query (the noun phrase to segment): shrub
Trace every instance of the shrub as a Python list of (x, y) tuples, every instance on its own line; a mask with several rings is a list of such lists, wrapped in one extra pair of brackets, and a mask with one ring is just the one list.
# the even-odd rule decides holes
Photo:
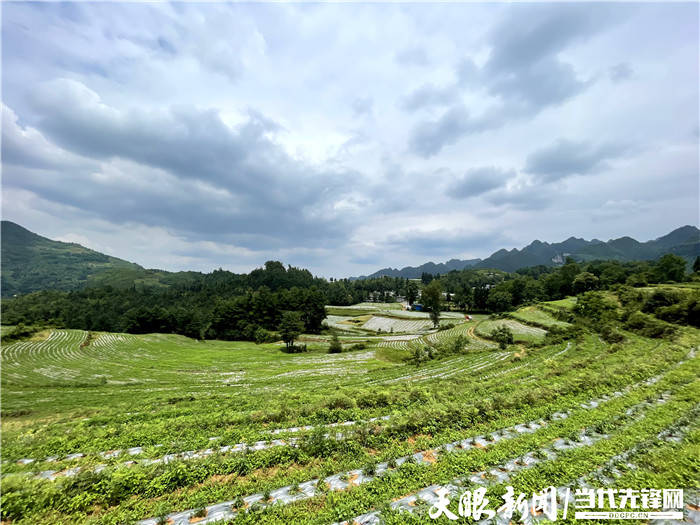
[(259, 344), (273, 342), (279, 339), (279, 335), (274, 332), (265, 329), (259, 326), (254, 333), (254, 339), (256, 344)]
[(281, 350), (285, 353), (300, 353), (307, 352), (308, 350), (307, 346), (308, 345), (305, 344), (301, 345), (289, 345), (281, 348)]
[(405, 361), (416, 366), (419, 366), (423, 363), (431, 359), (433, 354), (428, 352), (429, 346), (415, 346), (410, 356), (405, 359)]
[(12, 329), (13, 330), (2, 337), (2, 342), (6, 344), (12, 342), (28, 338), (35, 334), (36, 332), (40, 330), (40, 327), (34, 326), (27, 326), (21, 322)]
[(303, 437), (299, 446), (302, 451), (307, 454), (314, 457), (326, 457), (331, 455), (337, 448), (338, 442), (327, 437), (325, 429), (320, 426), (315, 428), (311, 433)]
[(374, 461), (370, 461), (364, 466), (363, 470), (363, 474), (367, 476), (374, 476), (376, 473), (376, 464)]
[(610, 318), (614, 317), (616, 305), (611, 302), (602, 294), (598, 292), (588, 292), (579, 295), (573, 311), (586, 323), (597, 323)]
[(505, 349), (509, 344), (513, 344), (514, 340), (513, 333), (507, 326), (503, 325), (494, 330), (491, 334), (491, 337), (496, 341), (501, 349)]
[(325, 404), (326, 407), (333, 410), (344, 409), (351, 409), (356, 407), (356, 401), (346, 395), (340, 394), (332, 397), (327, 400)]
[(668, 307), (676, 304), (680, 302), (681, 298), (678, 293), (672, 290), (662, 289), (656, 289), (646, 300), (643, 305), (641, 310), (645, 313), (652, 313), (661, 307)]
[(665, 306), (661, 306), (655, 309), (654, 313), (658, 318), (668, 322), (679, 324), (688, 324), (694, 326), (700, 326), (700, 297), (696, 296), (692, 296), (677, 304)]
[(368, 392), (362, 392), (357, 399), (357, 406), (361, 408), (372, 408), (389, 406), (391, 403), (391, 398), (389, 393), (385, 391), (370, 391)]
[(606, 324), (600, 327), (600, 333), (603, 340), (608, 343), (619, 343), (625, 340), (624, 334), (619, 331), (609, 324)]
[(336, 333), (334, 332), (332, 336), (328, 351), (328, 353), (334, 354), (337, 353), (341, 353), (342, 351), (342, 346)]
[(676, 331), (674, 327), (668, 324), (640, 312), (635, 312), (630, 315), (625, 325), (626, 328), (639, 334), (645, 337), (656, 338), (663, 338), (672, 336)]

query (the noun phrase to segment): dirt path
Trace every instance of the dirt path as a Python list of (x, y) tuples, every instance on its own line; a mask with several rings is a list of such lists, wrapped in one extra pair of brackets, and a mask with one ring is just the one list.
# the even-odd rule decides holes
[(492, 344), (494, 342), (480, 337), (475, 334), (475, 329), (477, 325), (473, 325), (475, 326), (471, 326), (467, 331), (467, 334), (472, 338), (476, 340), (481, 341), (488, 344)]

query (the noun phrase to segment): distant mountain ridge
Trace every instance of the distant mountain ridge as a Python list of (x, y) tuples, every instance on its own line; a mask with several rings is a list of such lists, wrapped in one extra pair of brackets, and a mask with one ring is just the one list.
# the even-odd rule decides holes
[(444, 263), (439, 263), (429, 262), (416, 267), (408, 266), (401, 269), (393, 268), (384, 268), (367, 276), (358, 277), (358, 279), (373, 278), (385, 276), (394, 277), (399, 277), (411, 279), (415, 279), (420, 278), (423, 273), (438, 274), (442, 274), (447, 273), (453, 270), (462, 270), (466, 268), (472, 267), (481, 262), (480, 258), (467, 260), (452, 259)]
[(400, 270), (389, 268), (385, 268), (359, 279), (385, 276), (411, 278), (419, 278), (423, 272), (434, 274), (443, 274), (453, 270), (461, 270), (466, 268), (495, 269), (512, 272), (525, 267), (541, 265), (552, 266), (563, 264), (567, 256), (581, 262), (599, 259), (623, 261), (640, 260), (653, 260), (667, 253), (672, 253), (691, 260), (700, 255), (700, 229), (694, 226), (687, 225), (676, 229), (668, 234), (653, 240), (641, 242), (627, 236), (607, 241), (595, 239), (588, 241), (584, 239), (571, 237), (560, 243), (549, 243), (536, 240), (521, 249), (506, 250), (502, 249), (495, 252), (486, 259), (459, 260), (453, 259), (445, 263), (438, 264), (431, 262), (415, 267), (409, 266)]
[[(45, 289), (73, 290), (89, 286), (110, 286), (121, 288), (134, 286), (162, 287), (191, 280), (202, 274), (198, 272), (170, 272), (162, 270), (146, 269), (135, 263), (100, 253), (77, 244), (51, 240), (36, 234), (10, 221), (2, 221), (0, 233), (2, 237), (1, 250), (2, 271), (1, 276), (2, 296), (6, 297)], [(632, 260), (653, 260), (667, 253), (673, 253), (691, 261), (700, 254), (700, 230), (693, 226), (684, 226), (654, 240), (640, 242), (630, 237), (623, 237), (605, 242), (595, 239), (590, 241), (572, 237), (560, 243), (549, 243), (536, 240), (521, 249), (499, 250), (486, 259), (450, 260), (443, 263), (429, 262), (416, 267), (385, 268), (363, 278), (387, 276), (409, 278), (420, 278), (423, 271), (434, 275), (467, 268), (513, 271), (524, 267), (540, 265), (553, 266), (564, 263), (567, 256), (582, 262), (595, 259)]]

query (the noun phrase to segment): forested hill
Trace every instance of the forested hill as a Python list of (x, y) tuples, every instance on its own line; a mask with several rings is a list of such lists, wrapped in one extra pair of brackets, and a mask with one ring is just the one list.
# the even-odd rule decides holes
[(560, 243), (549, 243), (536, 240), (523, 248), (509, 250), (501, 249), (485, 259), (463, 260), (452, 259), (446, 263), (437, 264), (430, 262), (417, 267), (406, 267), (400, 270), (389, 268), (382, 269), (367, 277), (372, 278), (388, 275), (393, 277), (418, 278), (425, 272), (434, 275), (443, 275), (454, 269), (476, 268), (495, 269), (511, 272), (524, 268), (542, 265), (552, 267), (562, 265), (568, 256), (580, 263), (595, 260), (615, 260), (620, 262), (657, 259), (663, 255), (669, 253), (681, 256), (690, 264), (700, 253), (700, 230), (694, 226), (686, 225), (654, 240), (640, 242), (630, 237), (623, 237), (606, 241), (595, 239), (588, 241), (584, 239), (572, 237)]
[(113, 270), (143, 271), (139, 265), (86, 248), (78, 244), (54, 241), (36, 234), (11, 221), (2, 221), (1, 228), (2, 296), (22, 294), (44, 289), (71, 290), (80, 288), (97, 275)]

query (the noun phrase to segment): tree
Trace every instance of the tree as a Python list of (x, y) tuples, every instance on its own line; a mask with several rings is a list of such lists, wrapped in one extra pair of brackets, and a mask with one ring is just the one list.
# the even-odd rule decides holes
[(559, 273), (561, 281), (561, 286), (560, 293), (567, 295), (571, 294), (573, 290), (573, 282), (575, 278), (581, 271), (577, 263), (569, 257), (567, 257), (566, 264), (559, 269)]
[(406, 298), (409, 305), (411, 305), (414, 303), (418, 296), (419, 289), (417, 284), (415, 281), (409, 280), (406, 284)]
[(442, 305), (442, 287), (439, 280), (434, 280), (422, 289), (421, 300), (424, 306), (429, 309), (430, 317), (435, 328), (439, 327), (440, 312)]
[(693, 267), (693, 272), (698, 273), (700, 273), (700, 256), (697, 256), (694, 262)]
[(304, 329), (304, 325), (300, 312), (292, 311), (287, 311), (283, 313), (279, 328), (280, 334), (288, 349), (293, 347), (294, 340), (301, 334)]
[(492, 288), (488, 295), (487, 304), (488, 309), (495, 312), (502, 312), (511, 309), (513, 305), (512, 300), (512, 296), (509, 292), (493, 288)]
[(659, 283), (669, 281), (682, 282), (685, 278), (685, 271), (686, 263), (683, 258), (672, 254), (667, 254), (659, 259), (654, 268), (654, 274)]
[(334, 332), (333, 332), (330, 345), (329, 346), (329, 353), (341, 353), (342, 351), (342, 345), (339, 340), (338, 335)]
[(434, 279), (433, 275), (427, 272), (422, 272), (421, 276), (421, 280), (423, 284), (428, 284)]
[(573, 292), (577, 294), (596, 289), (598, 286), (599, 279), (593, 274), (589, 272), (583, 272), (579, 273), (574, 279), (573, 284)]
[(454, 295), (454, 300), (459, 308), (466, 311), (472, 305), (474, 298), (473, 290), (470, 286), (463, 284), (458, 289)]

